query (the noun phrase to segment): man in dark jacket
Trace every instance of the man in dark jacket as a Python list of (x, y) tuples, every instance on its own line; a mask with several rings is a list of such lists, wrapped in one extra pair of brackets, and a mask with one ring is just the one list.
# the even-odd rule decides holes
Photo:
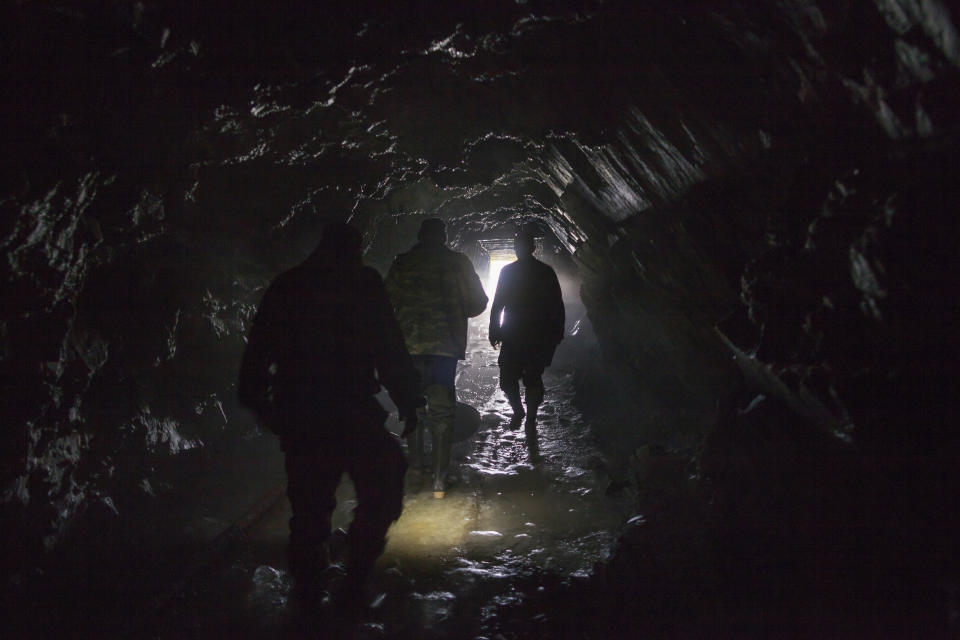
[[(436, 217), (422, 222), (418, 237), (419, 242), (408, 252), (397, 256), (386, 277), (385, 284), (399, 321), (408, 349), (421, 376), (422, 389), (427, 401), (424, 425), (431, 430), (433, 446), (434, 498), (445, 497), (456, 405), (455, 380), (457, 361), (464, 359), (467, 339), (467, 319), (483, 313), (488, 301), (479, 279), (468, 256), (445, 247), (446, 231), (444, 222)], [(423, 464), (423, 428), (415, 430), (410, 440), (411, 464), (416, 469)]]
[(344, 471), (350, 475), (355, 487), (358, 501), (350, 531), (345, 594), (357, 596), (374, 562), (385, 546), (385, 534), (390, 524), (400, 516), (406, 463), (398, 440), (383, 428), (386, 413), (373, 396), (383, 383), (409, 427), (415, 426), (419, 379), (410, 358), (378, 272), (362, 264), (361, 235), (351, 226), (335, 222), (326, 227), (318, 247), (306, 261), (276, 278), (267, 290), (255, 317), (241, 368), (238, 398), (281, 438), (288, 481), (287, 493), (292, 507), (288, 556), (289, 570), (299, 584), (314, 585), (328, 563), (328, 546), (336, 488)]
[[(498, 360), (500, 368), (500, 384), (514, 412), (510, 427), (516, 428), (526, 414), (525, 430), (535, 433), (536, 415), (544, 396), (543, 371), (551, 362), (556, 347), (563, 338), (565, 315), (560, 286), (554, 269), (534, 258), (535, 240), (533, 234), (522, 230), (515, 238), (516, 261), (504, 267), (500, 274), (490, 316), (489, 339), (494, 349), (503, 344)], [(526, 412), (521, 401), (519, 381), (522, 377), (526, 393)]]

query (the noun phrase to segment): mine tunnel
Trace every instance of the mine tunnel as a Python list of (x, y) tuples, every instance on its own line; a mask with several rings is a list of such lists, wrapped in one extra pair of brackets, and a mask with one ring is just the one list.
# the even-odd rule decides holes
[[(4, 637), (359, 637), (363, 638), (950, 637), (960, 633), (957, 400), (958, 222), (960, 7), (951, 0), (618, 1), (606, 0), (315, 3), (32, 0), (4, 4), (0, 12), (4, 139), (0, 195), (2, 428)], [(403, 509), (371, 579), (377, 597), (360, 616), (344, 618), (331, 605), (298, 606), (284, 559), (289, 512), (280, 444), (237, 400), (237, 373), (255, 311), (270, 281), (312, 252), (326, 224), (345, 220), (363, 233), (364, 262), (384, 276), (394, 258), (414, 245), (420, 223), (435, 216), (446, 222), (448, 246), (468, 256), (492, 298), (497, 269), (513, 260), (511, 238), (522, 225), (536, 230), (538, 258), (554, 268), (562, 284), (567, 324), (551, 368), (536, 436), (512, 430), (484, 317), (470, 320), (468, 352), (457, 368), (457, 399), (479, 412), (479, 423), (452, 446), (458, 481), (441, 501), (408, 476)], [(354, 490), (346, 479), (338, 490), (334, 540), (349, 526)]]

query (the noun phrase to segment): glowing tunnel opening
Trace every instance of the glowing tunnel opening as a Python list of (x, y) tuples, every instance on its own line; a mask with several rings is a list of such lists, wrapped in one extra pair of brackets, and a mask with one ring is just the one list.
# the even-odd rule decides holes
[(488, 296), (492, 298), (495, 292), (501, 270), (508, 264), (516, 260), (513, 252), (503, 251), (498, 251), (494, 253), (491, 253), (486, 288)]

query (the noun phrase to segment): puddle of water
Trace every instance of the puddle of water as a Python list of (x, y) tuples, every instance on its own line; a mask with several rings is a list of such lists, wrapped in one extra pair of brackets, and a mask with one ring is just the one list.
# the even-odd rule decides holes
[(497, 367), (482, 366), (496, 361), (496, 351), (473, 342), (472, 367), (459, 375), (459, 398), (482, 401), (475, 405), (482, 415), (482, 428), (467, 443), (460, 443), (453, 453), (463, 480), (441, 500), (433, 500), (425, 485), (409, 487), (402, 518), (393, 526), (380, 566), (394, 567), (417, 587), (434, 586), (431, 599), (416, 590), (408, 596), (420, 604), (420, 622), (437, 632), (436, 623), (468, 608), (486, 632), (496, 631), (500, 610), (520, 604), (526, 596), (515, 589), (517, 582), (547, 571), (566, 580), (589, 577), (597, 563), (607, 559), (630, 512), (628, 501), (603, 494), (609, 479), (596, 468), (599, 455), (590, 441), (588, 427), (572, 403), (573, 389), (569, 377), (547, 373), (548, 402), (543, 405), (536, 436), (540, 456), (531, 451), (530, 438), (523, 429), (507, 430), (510, 410), (497, 386)]
[(388, 533), (388, 542), (382, 562), (400, 566), (422, 563), (426, 560), (451, 559), (461, 552), (461, 548), (473, 527), (475, 520), (476, 502), (472, 494), (451, 492), (444, 500), (435, 500), (429, 492), (407, 497), (402, 517), (393, 525)]
[[(459, 479), (441, 500), (433, 500), (429, 478), (408, 474), (403, 515), (389, 530), (387, 547), (377, 564), (373, 587), (382, 597), (378, 607), (352, 628), (362, 637), (458, 638), (463, 637), (497, 637), (520, 606), (544, 590), (543, 585), (589, 577), (597, 563), (607, 559), (631, 511), (628, 498), (605, 496), (607, 478), (601, 471), (600, 457), (590, 439), (588, 426), (573, 403), (572, 377), (548, 370), (545, 379), (547, 394), (534, 439), (522, 429), (508, 430), (510, 409), (497, 385), (496, 353), (480, 336), (476, 323), (471, 336), (470, 364), (458, 372), (458, 398), (473, 405), (481, 413), (481, 427), (472, 437), (454, 445), (452, 468)], [(286, 543), (289, 507), (281, 505), (251, 533), (243, 575), (247, 585), (246, 609), (241, 616), (255, 619), (259, 629), (277, 627), (291, 604), (291, 581), (283, 569), (282, 550)], [(333, 528), (348, 528), (355, 500), (351, 483), (345, 479), (338, 489)]]

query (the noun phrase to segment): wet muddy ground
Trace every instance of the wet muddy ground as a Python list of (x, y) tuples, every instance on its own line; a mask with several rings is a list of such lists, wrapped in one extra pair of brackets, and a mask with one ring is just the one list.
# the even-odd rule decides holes
[[(482, 337), (482, 319), (474, 324), (468, 358), (458, 370), (458, 399), (480, 410), (482, 424), (471, 437), (453, 445), (453, 469), (456, 480), (442, 500), (432, 498), (429, 478), (407, 473), (404, 513), (390, 530), (388, 544), (373, 575), (373, 607), (359, 618), (342, 616), (330, 603), (307, 603), (293, 596), (284, 556), (290, 507), (282, 498), (253, 526), (245, 531), (227, 561), (195, 576), (161, 616), (157, 637), (170, 638), (218, 633), (251, 637), (312, 637), (509, 638), (527, 635), (539, 625), (549, 626), (559, 612), (552, 610), (550, 591), (586, 581), (609, 555), (635, 507), (628, 495), (605, 495), (610, 482), (582, 415), (573, 404), (572, 372), (549, 368), (544, 376), (547, 391), (535, 438), (508, 427), (510, 409), (497, 385), (496, 353)], [(333, 528), (347, 528), (354, 499), (349, 480), (341, 482)], [(334, 550), (342, 543), (342, 534), (334, 533)]]

